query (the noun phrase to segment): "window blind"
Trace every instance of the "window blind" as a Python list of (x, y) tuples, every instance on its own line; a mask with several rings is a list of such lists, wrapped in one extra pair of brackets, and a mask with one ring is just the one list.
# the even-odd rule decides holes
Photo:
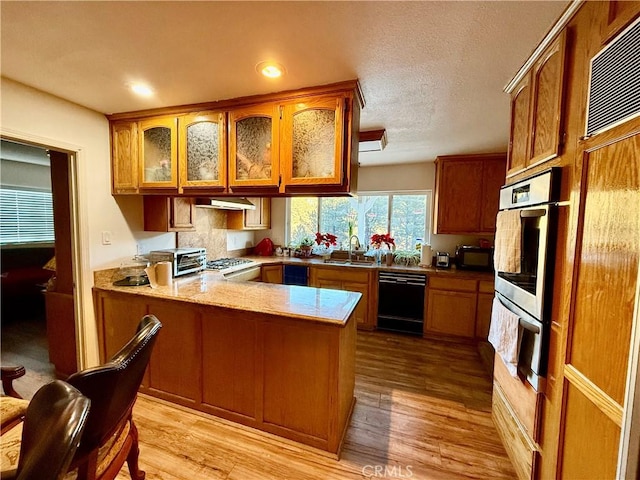
[(54, 242), (54, 229), (52, 196), (51, 192), (23, 190), (2, 187), (0, 191), (0, 244), (38, 243), (43, 242)]

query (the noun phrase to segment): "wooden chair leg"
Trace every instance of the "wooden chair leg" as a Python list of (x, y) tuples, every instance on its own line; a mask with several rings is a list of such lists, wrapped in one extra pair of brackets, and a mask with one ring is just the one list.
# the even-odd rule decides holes
[(1, 367), (1, 376), (2, 386), (5, 394), (17, 398), (23, 398), (14, 390), (12, 382), (14, 380), (25, 375), (26, 371), (24, 366), (17, 366), (13, 367)]
[(130, 434), (133, 442), (131, 448), (127, 457), (127, 462), (129, 470), (132, 480), (144, 480), (146, 473), (139, 469), (138, 461), (139, 455), (138, 430), (135, 424), (131, 418), (130, 420)]

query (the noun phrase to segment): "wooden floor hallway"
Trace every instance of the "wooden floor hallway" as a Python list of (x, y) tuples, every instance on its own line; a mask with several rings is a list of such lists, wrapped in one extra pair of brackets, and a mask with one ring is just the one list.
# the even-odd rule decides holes
[[(134, 417), (140, 433), (140, 462), (148, 480), (202, 479), (257, 480), (337, 480), (371, 478), (434, 479), (516, 479), (515, 474), (491, 419), (491, 380), (474, 345), (443, 342), (379, 332), (358, 332), (356, 376), (356, 403), (340, 461), (312, 449), (206, 415), (141, 395), (134, 410)], [(125, 466), (117, 479), (130, 479)]]

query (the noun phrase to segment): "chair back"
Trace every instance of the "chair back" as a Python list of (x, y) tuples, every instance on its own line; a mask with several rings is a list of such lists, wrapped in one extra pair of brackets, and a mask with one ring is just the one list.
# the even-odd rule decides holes
[(76, 389), (62, 381), (56, 380), (42, 387), (37, 391), (29, 404), (24, 420), (20, 452), (16, 480), (57, 480), (64, 477), (78, 446), (87, 418), (91, 401)]
[(77, 455), (81, 455), (99, 447), (109, 438), (129, 415), (134, 403), (154, 346), (157, 335), (162, 325), (154, 315), (146, 315), (139, 324), (136, 333), (131, 340), (104, 365), (84, 370), (69, 377), (67, 381), (91, 400), (91, 410)]

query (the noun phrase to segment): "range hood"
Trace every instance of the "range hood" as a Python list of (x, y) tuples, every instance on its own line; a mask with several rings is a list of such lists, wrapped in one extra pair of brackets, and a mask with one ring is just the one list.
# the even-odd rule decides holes
[(209, 208), (229, 210), (255, 210), (256, 206), (245, 198), (230, 197), (222, 198), (219, 197), (215, 198), (196, 198), (196, 207), (205, 208)]

